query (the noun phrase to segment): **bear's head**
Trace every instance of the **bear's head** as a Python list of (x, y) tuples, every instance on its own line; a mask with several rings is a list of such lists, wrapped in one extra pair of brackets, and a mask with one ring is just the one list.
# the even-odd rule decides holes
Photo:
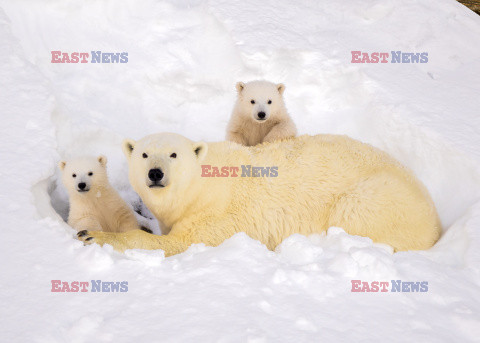
[(81, 157), (67, 161), (63, 160), (59, 162), (59, 167), (62, 173), (62, 180), (68, 192), (72, 195), (82, 194), (83, 197), (89, 194), (95, 194), (103, 187), (108, 184), (106, 169), (107, 158), (102, 155), (97, 157)]
[(283, 97), (283, 93), (286, 87), (282, 84), (276, 84), (266, 81), (252, 81), (247, 83), (239, 82), (235, 85), (238, 93), (238, 97), (236, 105), (238, 111), (241, 115), (253, 120), (258, 123), (263, 123), (272, 118), (283, 115), (286, 111)]
[(170, 133), (160, 133), (147, 136), (137, 141), (129, 139), (124, 140), (122, 148), (127, 159), (129, 167), (129, 179), (132, 186), (146, 204), (159, 201), (167, 202), (185, 198), (190, 190), (194, 180), (201, 175), (201, 162), (207, 154), (207, 144), (203, 142), (193, 142), (181, 135)]

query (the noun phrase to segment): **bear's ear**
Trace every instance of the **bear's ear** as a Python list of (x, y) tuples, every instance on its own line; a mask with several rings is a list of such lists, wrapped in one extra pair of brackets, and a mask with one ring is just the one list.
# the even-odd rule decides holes
[(125, 139), (122, 143), (122, 149), (127, 159), (130, 158), (135, 146), (136, 142), (133, 140), (129, 139)]
[(276, 85), (277, 87), (277, 89), (282, 96), (285, 89), (285, 85), (281, 83), (280, 83)]
[(101, 155), (97, 157), (98, 162), (104, 167), (105, 167), (107, 163), (107, 158), (103, 155)]
[(64, 160), (63, 160), (59, 162), (58, 165), (59, 169), (62, 171), (64, 170), (66, 165), (66, 161)]
[(245, 84), (242, 82), (237, 82), (236, 87), (238, 93), (240, 94), (243, 90), (245, 88)]
[(208, 149), (208, 147), (206, 143), (204, 142), (195, 142), (193, 146), (194, 152), (196, 155), (199, 161), (202, 161), (205, 157), (207, 153)]

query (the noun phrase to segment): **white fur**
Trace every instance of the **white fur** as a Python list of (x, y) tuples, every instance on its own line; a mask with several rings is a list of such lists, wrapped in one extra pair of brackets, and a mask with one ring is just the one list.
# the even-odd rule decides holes
[[(273, 249), (285, 238), (295, 233), (307, 235), (322, 232), (333, 226), (342, 227), (349, 234), (369, 237), (374, 241), (391, 245), (396, 251), (407, 250), (428, 249), (438, 240), (441, 230), (435, 207), (426, 190), (413, 174), (384, 152), (344, 136), (321, 135), (296, 137), (253, 147), (246, 147), (230, 142), (209, 143), (195, 142), (176, 134), (165, 133), (147, 136), (138, 141), (125, 140), (124, 150), (129, 166), (129, 179), (132, 186), (159, 221), (164, 223), (170, 233), (160, 236), (150, 235), (140, 230), (121, 234), (91, 232), (80, 239), (92, 238), (88, 243), (111, 244), (119, 251), (132, 248), (147, 249), (163, 249), (168, 256), (184, 251), (194, 242), (215, 246), (238, 232), (244, 232)], [(219, 166), (277, 166), (278, 174), (274, 177), (202, 177), (201, 165)], [(153, 187), (147, 176), (152, 168), (160, 168), (164, 174), (161, 185)]]
[[(227, 140), (248, 146), (256, 145), (265, 142), (270, 142), (296, 136), (296, 128), (288, 113), (284, 103), (283, 94), (285, 87), (283, 84), (276, 84), (266, 81), (253, 81), (245, 84), (240, 82), (236, 85), (238, 96), (227, 130)], [(259, 113), (265, 113), (265, 118), (259, 118)]]
[[(61, 161), (58, 166), (62, 172), (62, 181), (68, 192), (70, 200), (70, 206), (68, 224), (78, 231), (85, 230), (112, 232), (125, 232), (139, 228), (133, 211), (125, 202), (110, 184), (107, 177), (106, 168), (107, 159), (103, 156), (96, 157), (83, 157), (67, 161)], [(82, 191), (79, 187), (79, 183), (86, 183), (86, 191)]]

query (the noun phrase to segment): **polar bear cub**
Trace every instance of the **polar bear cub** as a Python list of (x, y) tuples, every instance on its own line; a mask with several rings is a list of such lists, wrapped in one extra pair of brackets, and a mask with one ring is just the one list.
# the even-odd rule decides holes
[(62, 181), (68, 192), (70, 200), (70, 207), (68, 220), (68, 224), (78, 231), (85, 230), (112, 232), (124, 232), (140, 228), (138, 224), (133, 211), (125, 202), (110, 184), (107, 177), (106, 168), (107, 159), (104, 155), (97, 157), (82, 157), (72, 160), (59, 162), (59, 167), (62, 173)]
[(238, 82), (236, 86), (238, 94), (237, 100), (227, 128), (227, 134), (226, 139), (246, 146), (253, 146), (264, 142), (268, 142), (296, 136), (297, 132), (296, 127), (289, 115), (284, 104), (283, 93), (286, 87), (282, 84), (276, 84), (266, 81), (253, 81), (246, 83)]

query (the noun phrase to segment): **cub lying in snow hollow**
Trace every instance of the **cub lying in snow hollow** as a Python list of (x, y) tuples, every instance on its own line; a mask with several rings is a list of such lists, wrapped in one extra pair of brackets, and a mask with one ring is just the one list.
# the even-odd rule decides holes
[(140, 229), (132, 209), (130, 208), (110, 184), (107, 177), (106, 168), (107, 159), (104, 155), (97, 158), (93, 157), (83, 157), (67, 161), (63, 161), (59, 162), (59, 167), (62, 172), (62, 180), (69, 194), (70, 202), (70, 207), (68, 220), (68, 224), (78, 231), (87, 229), (90, 230), (110, 232), (125, 232), (131, 230)]
[[(163, 249), (167, 256), (183, 252), (193, 243), (204, 243), (211, 246), (217, 246), (237, 232), (244, 232), (273, 250), (284, 239), (294, 233), (307, 234), (323, 232), (332, 226), (343, 227), (348, 234), (370, 237), (373, 241), (389, 244), (396, 250), (428, 249), (439, 239), (440, 225), (434, 205), (426, 190), (411, 172), (385, 153), (371, 146), (344, 136), (324, 135), (298, 137), (252, 147), (246, 147), (230, 142), (209, 143), (193, 142), (177, 134), (162, 133), (148, 136), (138, 141), (124, 140), (123, 148), (129, 164), (129, 179), (134, 189), (158, 220), (164, 223), (170, 231), (167, 235), (157, 236), (136, 230), (121, 234), (86, 231), (78, 232), (79, 238), (87, 243), (110, 244), (118, 251), (135, 248), (144, 249)], [(278, 167), (278, 177), (239, 177), (221, 178), (201, 177), (201, 165), (220, 166), (236, 166), (245, 165)]]
[(253, 81), (246, 83), (238, 82), (236, 86), (238, 94), (238, 96), (227, 130), (227, 135), (226, 139), (247, 146), (253, 146), (265, 142), (270, 142), (286, 138), (293, 137), (296, 135), (296, 128), (286, 109), (283, 98), (283, 93), (286, 87), (282, 84), (276, 84), (266, 81)]

